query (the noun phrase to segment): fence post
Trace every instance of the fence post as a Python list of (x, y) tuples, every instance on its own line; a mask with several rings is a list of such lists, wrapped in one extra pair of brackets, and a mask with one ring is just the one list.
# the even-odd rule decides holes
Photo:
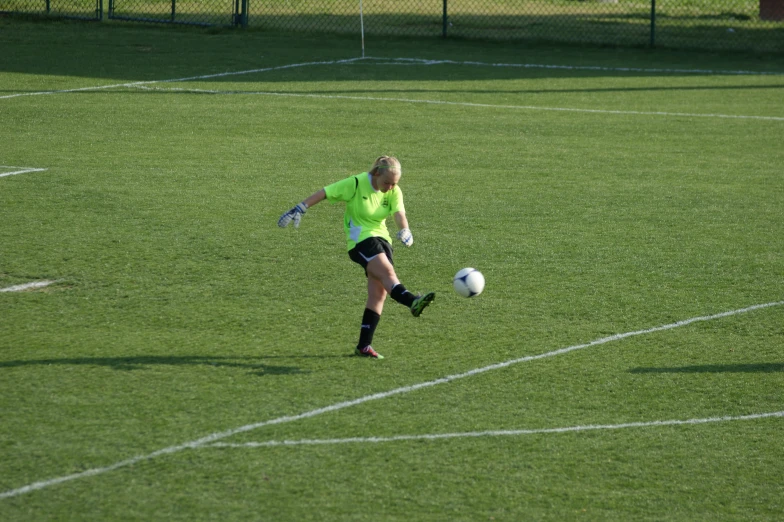
[(651, 0), (651, 4), (650, 27), (650, 46), (652, 49), (655, 45), (655, 36), (656, 4), (656, 0)]
[(447, 0), (443, 0), (442, 21), (442, 34), (443, 38), (447, 38)]
[(248, 24), (248, 0), (235, 0), (234, 5), (234, 10), (232, 18), (232, 26), (239, 26), (243, 28), (246, 28)]
[(174, 22), (175, 20), (176, 4), (176, 0), (172, 0), (171, 3), (171, 22)]
[(96, 0), (96, 18), (99, 22), (103, 20), (103, 0)]

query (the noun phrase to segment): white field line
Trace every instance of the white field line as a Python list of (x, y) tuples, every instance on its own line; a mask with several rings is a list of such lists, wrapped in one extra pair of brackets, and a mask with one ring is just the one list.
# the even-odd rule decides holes
[(772, 417), (784, 417), (784, 411), (754, 414), (749, 415), (702, 418), (683, 420), (667, 420), (643, 422), (637, 422), (609, 425), (588, 425), (554, 428), (506, 430), (492, 430), (476, 432), (466, 432), (416, 435), (402, 435), (386, 437), (361, 437), (334, 439), (314, 439), (269, 441), (240, 443), (233, 443), (217, 442), (204, 447), (231, 448), (255, 448), (279, 446), (327, 445), (357, 443), (363, 444), (405, 441), (432, 440), (463, 438), (470, 438), (548, 434), (555, 434), (599, 430), (613, 430), (631, 428), (690, 425), (748, 420), (753, 420)]
[(0, 172), (0, 177), (4, 177), (8, 176), (21, 174), (33, 172), (39, 172), (46, 171), (46, 168), (32, 168), (20, 167), (4, 166), (0, 166), (0, 169), (22, 169), (17, 171), (7, 172)]
[(193, 81), (232, 76), (266, 72), (285, 69), (319, 65), (330, 65), (348, 63), (363, 59), (361, 58), (353, 58), (351, 59), (326, 61), (318, 62), (310, 62), (238, 71), (186, 77), (174, 79), (141, 81), (97, 86), (92, 86), (70, 89), (21, 93), (0, 96), (0, 99), (6, 99), (27, 96), (34, 96), (71, 93), (128, 87), (134, 87), (151, 84), (177, 82)]
[(13, 286), (0, 289), (0, 292), (15, 292), (22, 291), (34, 288), (39, 288), (47, 286), (52, 284), (57, 281), (37, 281)]
[(674, 329), (698, 322), (709, 321), (771, 307), (784, 305), (784, 301), (777, 301), (711, 315), (696, 317), (656, 327), (613, 335), (595, 340), (588, 343), (576, 345), (537, 355), (523, 357), (471, 370), (466, 372), (370, 395), (297, 414), (254, 423), (228, 430), (214, 433), (193, 441), (161, 449), (151, 453), (130, 458), (105, 467), (94, 468), (82, 472), (37, 482), (15, 489), (0, 493), (0, 499), (14, 497), (69, 481), (94, 476), (158, 457), (179, 452), (188, 449), (201, 447), (238, 434), (258, 429), (267, 426), (293, 422), (344, 409), (373, 401), (411, 392), (487, 372), (508, 367), (516, 364), (565, 354), (570, 352), (635, 336)]
[(526, 63), (522, 64), (512, 63), (492, 63), (472, 61), (434, 60), (411, 58), (393, 58), (367, 57), (366, 60), (387, 60), (382, 65), (398, 64), (431, 65), (461, 65), (504, 68), (528, 68), (558, 70), (580, 70), (610, 72), (631, 72), (677, 74), (712, 75), (782, 75), (784, 72), (766, 71), (732, 70), (688, 69), (666, 68), (609, 67), (605, 66), (576, 65), (578, 66), (566, 65), (538, 64)]
[(618, 67), (529, 64), (490, 63), (468, 61), (430, 60), (411, 58), (397, 58), (358, 57), (338, 60), (299, 63), (270, 67), (195, 76), (174, 79), (141, 81), (60, 90), (19, 93), (0, 96), (0, 100), (21, 97), (72, 93), (164, 83), (191, 81), (267, 72), (277, 70), (310, 66), (348, 64), (360, 61), (373, 61), (384, 60), (389, 63), (398, 64), (416, 64), (427, 65), (448, 64), (512, 68), (534, 68), (560, 70), (582, 70), (612, 72), (637, 72), (655, 74), (665, 73), (670, 74), (734, 75), (780, 75), (784, 73), (773, 71), (716, 70), (688, 69), (647, 68)]
[(300, 97), (326, 99), (339, 99), (363, 101), (373, 101), (426, 104), (499, 109), (510, 109), (540, 111), (551, 111), (604, 114), (685, 117), (767, 120), (772, 121), (784, 121), (784, 117), (770, 116), (736, 115), (701, 113), (679, 113), (656, 111), (633, 111), (571, 108), (515, 105), (505, 105), (464, 102), (455, 102), (436, 100), (344, 95), (323, 95), (308, 93), (294, 93), (259, 91), (226, 91), (184, 88), (173, 88), (151, 87), (144, 85), (133, 85), (137, 88), (167, 92), (186, 92), (198, 94), (231, 95), (257, 95), (291, 97)]

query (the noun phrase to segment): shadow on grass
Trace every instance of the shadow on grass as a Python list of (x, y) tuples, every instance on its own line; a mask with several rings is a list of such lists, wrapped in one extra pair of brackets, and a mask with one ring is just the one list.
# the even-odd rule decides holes
[[(129, 357), (95, 357), (8, 361), (0, 362), (0, 368), (9, 368), (29, 366), (68, 365), (102, 366), (111, 368), (115, 370), (129, 371), (142, 369), (146, 367), (159, 365), (178, 366), (211, 366), (215, 367), (247, 369), (252, 373), (259, 376), (278, 375), (286, 375), (308, 373), (295, 366), (281, 366), (264, 364), (249, 361), (272, 358), (263, 356), (257, 357), (201, 356), (133, 356)], [(273, 356), (277, 358), (315, 358), (336, 357), (338, 356), (299, 355), (301, 356)]]
[[(24, 17), (0, 18), (0, 45), (3, 49), (0, 72), (86, 78), (91, 83), (100, 78), (121, 82), (146, 80), (151, 81), (279, 67), (286, 69), (212, 78), (210, 82), (319, 82), (339, 80), (363, 80), (361, 76), (336, 65), (333, 60), (360, 57), (357, 39), (360, 29), (359, 16), (322, 13), (258, 13), (246, 30), (160, 26), (139, 24), (33, 21)], [(628, 46), (646, 49), (650, 43), (649, 25), (645, 23), (646, 9), (629, 12), (607, 12), (606, 6), (597, 4), (595, 13), (536, 13), (509, 15), (475, 15), (452, 13), (448, 39), (442, 37), (443, 21), (437, 6), (432, 14), (365, 14), (364, 19), (370, 56), (459, 57), (467, 60), (559, 64), (615, 65), (644, 68), (669, 67), (670, 57), (662, 61), (648, 51), (615, 56), (600, 46)], [(675, 61), (688, 68), (731, 68), (746, 67), (779, 70), (783, 67), (779, 54), (784, 48), (784, 24), (729, 20), (723, 12), (705, 14), (721, 19), (692, 26), (662, 27), (657, 33), (657, 45), (663, 47), (769, 51), (763, 63), (756, 55), (741, 57), (730, 66), (725, 57), (698, 55), (684, 62), (680, 53)], [(512, 72), (500, 67), (450, 67), (447, 75), (441, 67), (381, 68), (366, 75), (382, 80), (386, 77), (416, 81), (466, 81), (531, 77), (593, 77), (618, 76), (618, 70), (519, 69)], [(661, 76), (660, 72), (639, 70), (621, 73), (626, 76)], [(325, 61), (324, 67), (291, 67), (291, 65)], [(601, 53), (585, 55), (586, 47), (592, 46)], [(145, 13), (125, 13), (131, 17)]]
[(765, 373), (780, 372), (784, 371), (784, 363), (753, 363), (751, 364), (704, 365), (676, 367), (646, 368), (635, 368), (628, 371), (631, 373)]

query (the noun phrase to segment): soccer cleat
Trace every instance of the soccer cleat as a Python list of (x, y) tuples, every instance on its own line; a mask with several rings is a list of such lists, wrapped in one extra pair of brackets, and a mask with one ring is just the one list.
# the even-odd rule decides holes
[(356, 354), (360, 356), (374, 358), (379, 359), (383, 359), (384, 357), (375, 351), (370, 345), (363, 348), (356, 348)]
[(415, 317), (419, 317), (423, 310), (434, 300), (435, 294), (434, 292), (430, 292), (423, 295), (417, 297), (412, 304), (410, 308), (412, 313)]

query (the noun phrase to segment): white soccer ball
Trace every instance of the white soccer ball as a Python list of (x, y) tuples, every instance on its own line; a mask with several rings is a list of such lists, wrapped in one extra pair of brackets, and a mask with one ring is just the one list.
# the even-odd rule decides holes
[(463, 297), (472, 297), (478, 295), (483, 291), (485, 284), (485, 280), (483, 274), (474, 268), (463, 268), (454, 276), (453, 285), (456, 292)]

